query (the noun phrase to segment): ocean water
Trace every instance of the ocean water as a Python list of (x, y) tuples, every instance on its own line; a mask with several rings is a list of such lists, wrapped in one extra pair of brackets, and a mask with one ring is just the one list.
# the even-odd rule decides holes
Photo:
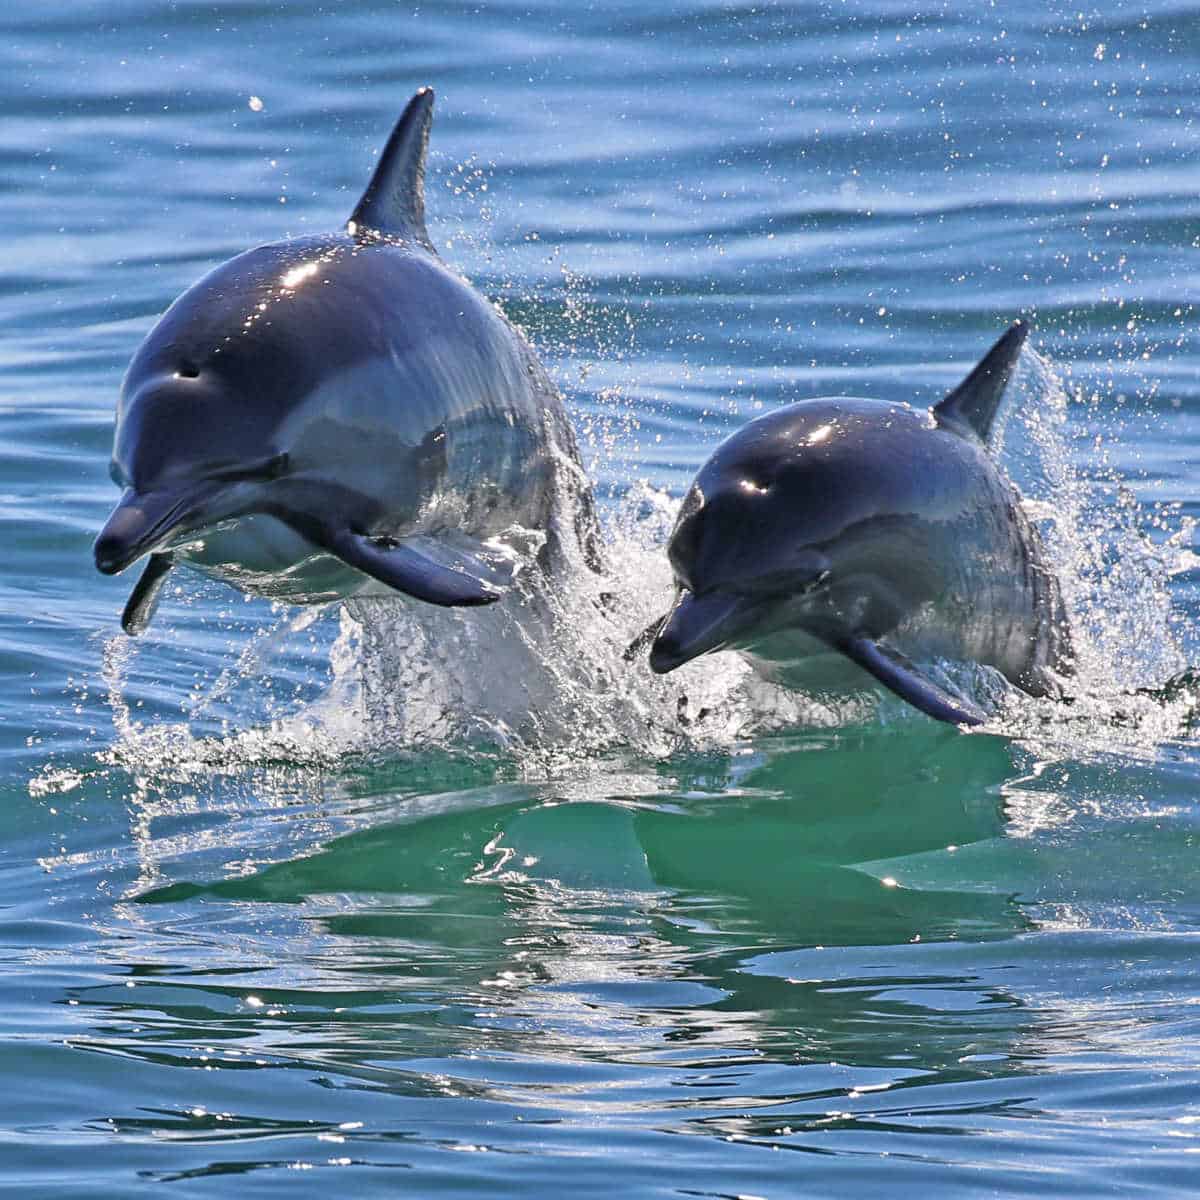
[[(0, 13), (0, 503), (5, 565), (0, 582), (0, 1190), (20, 1196), (232, 1195), (613, 1196), (1192, 1195), (1200, 1185), (1200, 742), (1196, 702), (1200, 413), (1200, 8), (1181, 3), (902, 5), (885, 0), (839, 3), (227, 3), (67, 0)], [(427, 207), (440, 250), (526, 329), (565, 392), (603, 509), (614, 607), (567, 588), (562, 626), (532, 635), (502, 619), (366, 604), (355, 611), (278, 609), (180, 574), (146, 637), (130, 642), (116, 623), (132, 580), (95, 574), (90, 545), (116, 494), (106, 475), (115, 400), (125, 363), (159, 312), (202, 271), (253, 243), (334, 228), (347, 217), (402, 104), (423, 83), (438, 90)], [(980, 671), (966, 681), (998, 704), (993, 722), (966, 735), (877, 696), (835, 709), (757, 685), (726, 655), (658, 681), (619, 652), (670, 595), (662, 544), (681, 490), (724, 434), (771, 405), (830, 392), (935, 403), (1018, 315), (1033, 325), (997, 448), (1045, 532), (1072, 611), (1082, 666), (1072, 704), (1027, 700)]]

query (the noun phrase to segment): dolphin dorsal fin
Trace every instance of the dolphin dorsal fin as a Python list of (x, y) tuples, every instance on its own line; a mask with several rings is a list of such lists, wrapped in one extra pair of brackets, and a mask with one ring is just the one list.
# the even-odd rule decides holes
[(433, 250), (425, 225), (424, 206), (424, 174), (434, 98), (432, 89), (424, 86), (412, 97), (391, 134), (369, 183), (350, 218), (348, 228), (352, 236), (371, 231), (414, 239), (428, 249)]
[(1028, 325), (1018, 320), (1012, 325), (962, 383), (934, 407), (933, 414), (940, 424), (960, 433), (969, 429), (983, 441), (987, 441), (999, 405), (1018, 360), (1028, 332)]

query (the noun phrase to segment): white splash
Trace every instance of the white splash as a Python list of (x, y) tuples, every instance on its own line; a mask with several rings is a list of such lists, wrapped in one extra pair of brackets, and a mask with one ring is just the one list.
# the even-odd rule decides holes
[[(1001, 732), (1034, 740), (1042, 751), (1075, 754), (1109, 751), (1118, 743), (1123, 751), (1143, 755), (1182, 733), (1200, 704), (1200, 688), (1188, 688), (1182, 675), (1187, 665), (1174, 632), (1176, 620), (1169, 584), (1173, 575), (1193, 567), (1198, 559), (1189, 549), (1195, 522), (1178, 518), (1166, 537), (1155, 543), (1148, 534), (1152, 526), (1168, 533), (1165, 515), (1148, 513), (1110, 464), (1103, 437), (1087, 430), (1094, 420), (1068, 421), (1070, 398), (1057, 369), (1045, 356), (1026, 346), (994, 438), (996, 452), (1025, 497), (1027, 511), (1039, 525), (1071, 619), (1076, 673), (1063, 683), (1070, 702), (1034, 701), (1011, 689), (999, 722)], [(1076, 467), (1075, 458), (1086, 464), (1086, 472)], [(1073, 455), (1072, 432), (1078, 440)]]

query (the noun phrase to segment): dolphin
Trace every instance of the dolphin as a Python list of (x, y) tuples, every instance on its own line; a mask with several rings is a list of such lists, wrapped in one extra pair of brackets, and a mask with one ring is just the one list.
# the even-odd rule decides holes
[(651, 669), (662, 675), (703, 654), (729, 649), (740, 652), (759, 673), (784, 685), (814, 691), (853, 691), (876, 682), (939, 721), (978, 725), (986, 716), (975, 703), (935, 679), (916, 662), (945, 657), (990, 665), (1029, 694), (1058, 694), (1055, 675), (1070, 672), (1070, 636), (1060, 589), (1018, 493), (988, 452), (986, 441), (1028, 331), (1020, 321), (1007, 331), (968, 377), (931, 411), (879, 400), (836, 397), (794, 402), (750, 421), (718, 447), (687, 491), (667, 549), (678, 591), (670, 612), (645, 633)]
[(145, 629), (171, 567), (184, 564), (250, 593), (301, 604), (389, 591), (441, 606), (484, 605), (501, 597), (520, 546), (537, 545), (537, 565), (549, 571), (570, 558), (598, 570), (598, 537), (592, 495), (561, 398), (521, 333), (489, 302), (441, 261), (425, 229), (423, 183), (434, 94), (424, 87), (410, 101), (386, 144), (373, 176), (343, 230), (260, 245), (216, 267), (176, 299), (138, 348), (125, 375), (118, 403), (111, 474), (124, 492), (94, 544), (96, 568), (109, 575), (150, 556), (121, 618), (127, 634)]

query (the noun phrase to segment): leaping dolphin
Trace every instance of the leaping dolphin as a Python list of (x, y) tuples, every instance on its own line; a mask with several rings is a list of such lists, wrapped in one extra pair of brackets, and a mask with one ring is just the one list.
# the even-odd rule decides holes
[(902, 403), (828, 397), (793, 403), (749, 422), (716, 449), (687, 493), (667, 549), (678, 588), (675, 603), (663, 621), (646, 632), (652, 670), (663, 674), (703, 654), (730, 648), (741, 652), (759, 672), (786, 685), (845, 691), (874, 680), (939, 721), (973, 725), (986, 719), (979, 706), (939, 683), (913, 662), (939, 657), (989, 664), (1030, 694), (1054, 694), (1053, 673), (1070, 670), (1070, 638), (1060, 589), (1015, 489), (989, 454), (985, 442), (1028, 330), (1019, 322), (1010, 328), (964, 382), (928, 413)]
[(180, 562), (253, 593), (304, 604), (342, 598), (379, 585), (440, 606), (481, 605), (499, 599), (504, 576), (506, 530), (542, 542), (537, 562), (546, 569), (568, 557), (596, 568), (598, 542), (591, 493), (561, 399), (523, 336), (489, 302), (443, 264), (425, 231), (423, 181), (434, 96), (428, 87), (417, 92), (402, 115), (344, 231), (260, 245), (217, 267), (178, 297), (145, 339), (129, 365), (118, 404), (111, 475), (125, 491), (94, 545), (96, 566), (108, 575), (150, 556), (121, 621), (131, 635), (146, 628), (168, 570)]

